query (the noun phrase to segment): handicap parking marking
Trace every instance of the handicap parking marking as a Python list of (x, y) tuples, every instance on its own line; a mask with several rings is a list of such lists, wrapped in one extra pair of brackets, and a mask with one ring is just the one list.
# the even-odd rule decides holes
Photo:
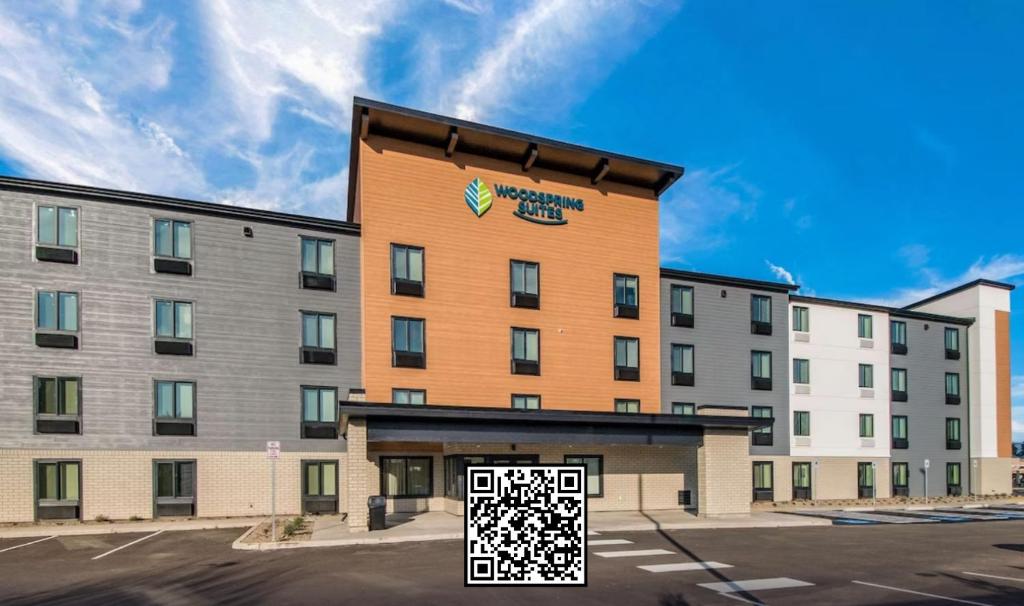
[(732, 568), (732, 565), (711, 561), (699, 561), (697, 562), (671, 563), (667, 564), (645, 565), (637, 566), (637, 568), (653, 573), (672, 572), (719, 569), (724, 568)]
[(708, 583), (702, 583), (697, 586), (714, 591), (721, 594), (779, 589), (814, 586), (814, 583), (799, 580), (787, 577), (780, 577), (776, 578), (770, 578)]
[(964, 571), (962, 574), (974, 576), (990, 578), (1024, 583), (1024, 578), (1003, 576), (981, 573), (972, 572)]
[(938, 520), (918, 517), (901, 517), (901, 516), (860, 511), (854, 512), (837, 510), (815, 511), (803, 510), (794, 514), (832, 519), (834, 524), (866, 524), (875, 523), (898, 524), (921, 523), (933, 523)]
[(975, 606), (994, 606), (990, 604), (946, 596), (902, 588), (878, 584), (857, 580), (853, 580), (852, 583), (860, 585), (900, 592), (931, 598), (939, 600), (957, 603), (967, 604)]
[(618, 545), (633, 544), (633, 541), (628, 540), (624, 539), (603, 539), (597, 540), (588, 541), (588, 546), (597, 546)]
[(166, 531), (162, 529), (155, 532), (105, 552), (92, 558), (92, 560), (97, 560), (105, 557), (126, 548), (161, 534)]
[(894, 510), (889, 512), (889, 515), (904, 517), (915, 520), (934, 521), (948, 523), (960, 523), (973, 521), (977, 521), (982, 518), (975, 516), (971, 516), (954, 513), (946, 513), (934, 510), (917, 509), (915, 510)]
[(934, 511), (940, 513), (956, 515), (977, 521), (994, 521), (1015, 519), (1024, 518), (1024, 513), (996, 512), (984, 512), (977, 510), (965, 511), (961, 509), (951, 508), (942, 508)]
[(600, 552), (595, 552), (594, 555), (606, 558), (638, 557), (664, 555), (678, 555), (674, 552), (663, 549), (647, 549), (643, 550), (630, 550), (622, 551)]
[(46, 541), (57, 537), (57, 535), (54, 535), (42, 538), (28, 542), (9, 547), (2, 549), (0, 549), (0, 553), (2, 553), (25, 547)]

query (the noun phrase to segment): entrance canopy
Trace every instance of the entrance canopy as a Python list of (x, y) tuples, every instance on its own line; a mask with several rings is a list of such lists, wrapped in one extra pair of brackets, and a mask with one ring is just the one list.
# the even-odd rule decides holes
[(678, 445), (701, 444), (706, 428), (747, 430), (768, 425), (772, 419), (743, 416), (711, 415), (624, 414), (555, 410), (522, 410), (499, 408), (434, 405), (409, 405), (385, 403), (342, 402), (340, 406), (342, 432), (346, 434), (349, 418), (366, 418), (367, 442), (497, 443)]

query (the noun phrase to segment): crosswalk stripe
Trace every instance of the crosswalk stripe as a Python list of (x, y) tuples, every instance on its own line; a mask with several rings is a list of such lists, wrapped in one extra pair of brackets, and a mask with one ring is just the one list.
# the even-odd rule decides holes
[(799, 587), (813, 586), (815, 584), (786, 577), (780, 577), (778, 578), (754, 579), (747, 580), (697, 584), (699, 586), (720, 593), (744, 592)]
[(595, 555), (602, 557), (609, 558), (634, 557), (661, 555), (676, 555), (674, 552), (662, 549), (647, 549), (645, 550), (631, 550), (623, 551), (601, 552), (595, 552)]
[(654, 573), (683, 571), (706, 570), (724, 568), (732, 568), (732, 565), (711, 561), (704, 561), (700, 562), (692, 562), (664, 564), (638, 566), (638, 568)]
[(633, 542), (629, 540), (621, 539), (604, 539), (600, 540), (594, 540), (588, 541), (588, 546), (596, 546), (617, 545), (632, 544)]

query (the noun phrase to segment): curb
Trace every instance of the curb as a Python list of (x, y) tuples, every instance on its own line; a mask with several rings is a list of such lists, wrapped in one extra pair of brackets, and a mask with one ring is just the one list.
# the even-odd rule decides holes
[(136, 533), (150, 533), (162, 530), (166, 532), (225, 529), (246, 527), (252, 524), (250, 520), (233, 521), (229, 519), (196, 524), (170, 523), (164, 525), (141, 522), (137, 523), (113, 523), (109, 525), (55, 526), (31, 526), (7, 528), (0, 528), (0, 539), (11, 539), (28, 538), (53, 535), (57, 537)]

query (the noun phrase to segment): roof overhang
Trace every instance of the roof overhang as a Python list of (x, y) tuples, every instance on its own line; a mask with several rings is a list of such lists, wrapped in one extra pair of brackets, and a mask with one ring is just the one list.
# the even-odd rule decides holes
[(754, 290), (784, 293), (788, 293), (799, 290), (800, 286), (795, 284), (758, 280), (683, 270), (664, 267), (660, 269), (660, 278), (705, 283), (743, 288)]
[(647, 189), (658, 197), (684, 174), (684, 167), (651, 161), (554, 140), (357, 97), (353, 101), (348, 196), (348, 219), (353, 220), (356, 202), (356, 185), (359, 161), (359, 140), (374, 135), (409, 141), (441, 149), (449, 158), (455, 153), (465, 153), (517, 163), (523, 173), (539, 168), (585, 177), (594, 185), (606, 181)]

